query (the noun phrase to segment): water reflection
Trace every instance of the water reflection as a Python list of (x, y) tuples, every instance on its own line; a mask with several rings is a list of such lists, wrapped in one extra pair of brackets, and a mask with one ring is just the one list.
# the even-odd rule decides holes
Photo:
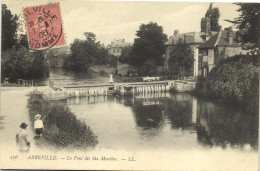
[[(128, 96), (123, 97), (107, 96), (73, 98), (67, 99), (67, 103), (77, 115), (82, 110), (92, 110), (88, 114), (80, 116), (88, 120), (92, 120), (88, 124), (94, 128), (94, 132), (99, 132), (99, 137), (103, 132), (107, 136), (114, 134), (111, 129), (105, 129), (101, 123), (105, 122), (120, 129), (115, 136), (116, 145), (122, 141), (128, 145), (142, 148), (148, 146), (156, 147), (160, 146), (171, 147), (183, 145), (184, 146), (193, 148), (197, 146), (219, 146), (223, 148), (231, 147), (234, 148), (249, 148), (257, 149), (258, 137), (258, 115), (245, 113), (231, 106), (223, 106), (202, 100), (185, 93), (171, 94), (159, 93), (157, 94), (141, 94), (134, 97)], [(108, 116), (102, 117), (102, 115), (95, 117), (93, 113), (107, 113)], [(119, 122), (118, 121), (123, 115), (129, 118)], [(123, 109), (131, 109), (121, 114)], [(123, 141), (119, 138), (129, 139), (129, 141)], [(105, 110), (103, 105), (110, 105)], [(112, 139), (110, 143), (115, 143)], [(127, 127), (128, 124), (132, 126)], [(105, 137), (103, 140), (106, 141)], [(72, 107), (76, 105), (77, 107)], [(116, 112), (119, 114), (114, 114)]]
[(213, 103), (206, 102), (204, 103), (199, 103), (198, 108), (199, 117), (198, 124), (198, 138), (201, 143), (213, 145), (219, 145), (225, 148), (228, 146), (236, 147), (237, 146), (241, 148), (249, 144), (252, 148), (257, 148), (258, 138), (258, 115), (255, 115), (243, 112), (243, 111), (235, 109), (234, 107), (226, 107), (214, 105)]

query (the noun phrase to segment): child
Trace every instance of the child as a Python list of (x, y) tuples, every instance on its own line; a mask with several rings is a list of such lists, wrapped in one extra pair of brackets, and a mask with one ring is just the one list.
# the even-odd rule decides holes
[(30, 141), (28, 140), (28, 136), (26, 130), (26, 129), (28, 125), (25, 123), (21, 123), (20, 127), (21, 129), (16, 135), (16, 142), (18, 149), (22, 152), (28, 152), (30, 148)]
[(34, 127), (36, 135), (40, 137), (41, 138), (43, 132), (44, 126), (42, 121), (41, 118), (40, 120), (41, 116), (40, 114), (36, 114), (35, 116), (35, 120), (36, 119), (34, 123)]

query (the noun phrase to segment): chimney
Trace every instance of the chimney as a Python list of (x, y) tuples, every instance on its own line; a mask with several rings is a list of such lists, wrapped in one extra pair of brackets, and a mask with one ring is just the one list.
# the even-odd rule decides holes
[(230, 27), (227, 33), (228, 43), (229, 45), (233, 44), (233, 32), (232, 27)]
[(174, 36), (180, 35), (179, 34), (179, 30), (174, 30)]
[(210, 26), (210, 19), (206, 17), (203, 17), (201, 20), (201, 32), (206, 32), (204, 33), (209, 34)]

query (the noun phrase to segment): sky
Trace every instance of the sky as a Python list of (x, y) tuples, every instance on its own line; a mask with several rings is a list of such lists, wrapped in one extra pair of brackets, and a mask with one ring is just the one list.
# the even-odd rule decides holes
[[(59, 0), (62, 14), (63, 26), (66, 37), (66, 44), (69, 45), (75, 38), (84, 39), (84, 32), (93, 32), (96, 36), (97, 40), (107, 45), (114, 39), (125, 39), (126, 42), (133, 42), (135, 37), (136, 32), (141, 24), (147, 24), (150, 22), (154, 22), (163, 27), (163, 31), (168, 37), (173, 34), (174, 30), (178, 30), (181, 33), (196, 31), (200, 31), (200, 20), (205, 14), (209, 6), (210, 2), (153, 2), (132, 2), (127, 1), (123, 2), (113, 1), (98, 1), (100, 2), (77, 0)], [(231, 3), (215, 2), (212, 7), (218, 7), (221, 15), (218, 23), (224, 28), (231, 26), (231, 23), (224, 21), (224, 19), (228, 19), (232, 20), (240, 15), (236, 10), (238, 8), (237, 5)], [(48, 4), (50, 2), (58, 2), (47, 0), (43, 1), (27, 0), (4, 0), (1, 2), (6, 4), (8, 9), (10, 9), (13, 14), (22, 14), (22, 9), (31, 6)]]

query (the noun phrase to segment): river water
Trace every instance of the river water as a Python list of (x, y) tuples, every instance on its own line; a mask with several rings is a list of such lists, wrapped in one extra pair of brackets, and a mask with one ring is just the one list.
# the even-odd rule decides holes
[(109, 96), (73, 98), (68, 99), (66, 103), (72, 111), (76, 114), (78, 118), (84, 120), (91, 128), (98, 137), (100, 147), (114, 149), (126, 149), (137, 150), (146, 149), (151, 150), (155, 148), (166, 149), (207, 149), (216, 146), (223, 148), (231, 148), (243, 150), (257, 150), (258, 138), (258, 119), (257, 115), (248, 115), (232, 106), (223, 106), (202, 100), (185, 93), (167, 94), (169, 93), (160, 93), (156, 94), (140, 95), (133, 97), (119, 97)]
[[(30, 163), (30, 167), (25, 163), (29, 162), (26, 158), (19, 155), (20, 159), (15, 162), (20, 162), (17, 168), (32, 169), (54, 168), (57, 169), (75, 169), (75, 165), (79, 169), (99, 169), (122, 170), (123, 165), (125, 169), (150, 170), (257, 170), (258, 166), (258, 114), (248, 113), (236, 106), (219, 104), (204, 100), (186, 93), (153, 93), (149, 94), (139, 94), (135, 96), (107, 96), (71, 98), (57, 102), (68, 106), (78, 119), (83, 120), (92, 130), (97, 135), (99, 143), (97, 144), (96, 148), (88, 151), (79, 151), (72, 149), (68, 151), (37, 147), (32, 139), (32, 148), (29, 154), (55, 155), (60, 158), (65, 158), (69, 155), (86, 156), (111, 156), (117, 158), (117, 164), (105, 163), (101, 161), (76, 161), (64, 163), (61, 159), (55, 162), (39, 160)], [(0, 158), (6, 163), (5, 167), (9, 168), (10, 159), (10, 155), (17, 154), (14, 144), (15, 131), (22, 121), (29, 123), (28, 112), (26, 108), (28, 96), (25, 95), (32, 89), (18, 89), (2, 90), (1, 97), (0, 131), (1, 137), (0, 141), (2, 148)], [(78, 73), (57, 69), (59, 70), (52, 70), (49, 78), (41, 81), (41, 84), (48, 84), (49, 79), (59, 86), (86, 83), (88, 84), (108, 82), (109, 78), (104, 76), (94, 75), (88, 75), (84, 73)], [(131, 163), (124, 161), (131, 156), (135, 157), (135, 162)], [(31, 124), (29, 131), (33, 135)]]
[[(66, 101), (60, 101), (71, 109), (79, 119), (83, 119), (98, 137), (99, 142), (98, 147), (108, 149), (130, 149), (134, 150), (159, 148), (166, 149), (207, 149), (213, 147), (217, 147), (244, 150), (258, 150), (258, 115), (246, 112), (236, 106), (226, 106), (203, 100), (186, 93), (177, 93), (173, 94), (169, 93), (153, 93), (151, 94), (142, 94), (132, 97), (125, 96), (125, 97), (108, 96), (71, 98)], [(49, 80), (54, 80), (55, 84), (60, 86), (64, 85), (86, 83), (90, 84), (95, 83), (108, 82), (108, 78), (103, 76), (95, 75), (88, 75), (84, 73), (78, 73), (57, 69), (51, 71)]]
[(43, 79), (37, 80), (38, 84), (41, 85), (49, 85), (49, 81), (53, 81), (57, 87), (58, 86), (72, 85), (87, 84), (97, 84), (107, 82), (108, 84), (109, 80), (109, 77), (107, 76), (103, 76), (97, 73), (93, 73), (77, 72), (69, 70), (65, 70), (58, 68), (51, 68), (50, 72), (50, 76)]

